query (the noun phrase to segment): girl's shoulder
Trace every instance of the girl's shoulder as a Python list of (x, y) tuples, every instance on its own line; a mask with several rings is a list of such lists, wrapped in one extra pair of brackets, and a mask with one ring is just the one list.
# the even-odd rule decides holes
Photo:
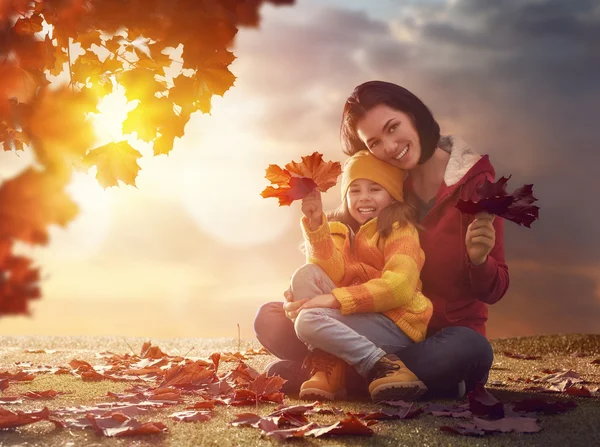
[(392, 229), (390, 233), (386, 239), (410, 236), (417, 237), (418, 239), (418, 231), (414, 224), (407, 222), (403, 223), (395, 222), (392, 225)]
[(343, 236), (343, 237), (347, 236), (350, 232), (351, 231), (349, 227), (345, 224), (339, 221), (330, 221), (329, 223), (330, 233), (333, 235)]

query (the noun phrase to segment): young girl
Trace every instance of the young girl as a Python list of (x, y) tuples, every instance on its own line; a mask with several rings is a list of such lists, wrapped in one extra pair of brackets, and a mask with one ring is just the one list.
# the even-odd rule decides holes
[(316, 191), (302, 201), (302, 223), (308, 264), (296, 271), (292, 278), (291, 290), (296, 300), (310, 298), (301, 308), (294, 325), (297, 336), (311, 351), (308, 357), (312, 377), (301, 385), (300, 397), (304, 399), (333, 399), (345, 395), (345, 365), (349, 364), (370, 382), (369, 391), (373, 401), (406, 399), (413, 400), (426, 391), (425, 385), (393, 353), (413, 343), (424, 340), (432, 311), (432, 304), (421, 292), (420, 272), (423, 266), (424, 257), (410, 207), (403, 202), (403, 171), (376, 158), (365, 150), (355, 154), (345, 164), (341, 183), (342, 205), (337, 213), (337, 221), (328, 222), (322, 208), (320, 193)]

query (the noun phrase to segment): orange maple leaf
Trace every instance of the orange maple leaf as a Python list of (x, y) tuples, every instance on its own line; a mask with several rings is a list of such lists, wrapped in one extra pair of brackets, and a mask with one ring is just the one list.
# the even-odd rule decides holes
[(0, 187), (0, 239), (17, 239), (30, 243), (45, 244), (48, 239), (48, 225), (55, 224), (65, 226), (78, 214), (78, 206), (71, 199), (64, 190), (64, 183), (50, 174), (29, 168), (13, 178), (4, 182)]
[(322, 192), (326, 191), (330, 188), (335, 185), (338, 177), (341, 173), (341, 166), (339, 162), (324, 162), (322, 153), (314, 152), (312, 155), (303, 157), (300, 163), (293, 161), (287, 164), (282, 168), (276, 165), (270, 165), (266, 170), (266, 178), (270, 181), (273, 186), (268, 186), (262, 191), (261, 196), (265, 198), (272, 197), (278, 198), (280, 206), (289, 205), (295, 200), (302, 199), (312, 192), (315, 188)]
[(97, 166), (97, 173), (96, 177), (100, 185), (105, 188), (118, 185), (118, 179), (127, 184), (135, 186), (135, 180), (140, 168), (136, 160), (141, 157), (141, 153), (135, 149), (126, 141), (122, 141), (117, 143), (110, 143), (90, 151), (83, 159), (82, 163), (84, 167), (88, 168), (93, 165)]

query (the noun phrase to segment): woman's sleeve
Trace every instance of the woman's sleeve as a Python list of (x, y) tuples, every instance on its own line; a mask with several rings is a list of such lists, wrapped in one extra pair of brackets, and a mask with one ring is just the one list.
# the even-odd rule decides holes
[[(468, 265), (472, 294), (478, 299), (488, 304), (493, 304), (499, 301), (505, 294), (509, 286), (509, 278), (508, 267), (505, 261), (504, 250), (504, 219), (500, 217), (496, 216), (493, 223), (495, 230), (495, 244), (487, 259), (483, 264), (476, 266), (471, 263), (469, 257), (465, 250), (465, 261)], [(481, 174), (468, 183), (472, 190), (469, 194), (472, 198), (476, 187), (483, 183), (487, 175)], [(495, 181), (489, 174), (487, 176), (489, 181)]]
[(332, 292), (341, 305), (342, 314), (350, 314), (360, 312), (381, 312), (400, 307), (404, 307), (414, 299), (419, 282), (420, 273), (424, 262), (424, 254), (420, 246), (418, 233), (415, 227), (410, 224), (400, 228), (396, 226), (392, 232), (386, 239), (384, 245), (384, 255), (385, 263), (381, 278), (370, 280), (363, 284), (354, 286), (336, 288)]
[(344, 261), (341, 247), (336, 246), (325, 214), (323, 213), (321, 226), (314, 231), (311, 231), (308, 225), (308, 218), (302, 217), (301, 225), (304, 237), (307, 263), (318, 265), (327, 275), (336, 284), (340, 283), (345, 273), (344, 266)]

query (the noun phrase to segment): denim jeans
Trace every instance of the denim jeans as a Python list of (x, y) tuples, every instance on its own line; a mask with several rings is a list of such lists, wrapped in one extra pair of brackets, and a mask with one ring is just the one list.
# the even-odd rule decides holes
[[(396, 352), (414, 343), (395, 323), (383, 314), (374, 312), (343, 315), (339, 309), (323, 308), (303, 309), (296, 318), (294, 327), (297, 337), (309, 346), (309, 350), (318, 349), (329, 353), (343, 360), (354, 367), (361, 376), (365, 377), (378, 360), (388, 353)], [(293, 274), (291, 282), (291, 291), (295, 299), (312, 298), (317, 295), (330, 293), (336, 286), (319, 266), (312, 264), (306, 264), (300, 268)]]
[[(396, 353), (411, 371), (425, 383), (429, 390), (425, 398), (452, 396), (459, 382), (465, 381), (467, 392), (473, 389), (478, 381), (486, 383), (493, 360), (493, 351), (487, 339), (473, 329), (457, 326), (442, 329), (422, 342), (409, 345)], [(298, 370), (308, 352), (306, 345), (297, 337), (293, 322), (286, 317), (283, 308), (283, 302), (269, 302), (260, 307), (255, 318), (254, 327), (257, 339), (267, 350), (280, 359), (298, 362)], [(366, 386), (365, 381), (351, 381), (356, 386)]]

